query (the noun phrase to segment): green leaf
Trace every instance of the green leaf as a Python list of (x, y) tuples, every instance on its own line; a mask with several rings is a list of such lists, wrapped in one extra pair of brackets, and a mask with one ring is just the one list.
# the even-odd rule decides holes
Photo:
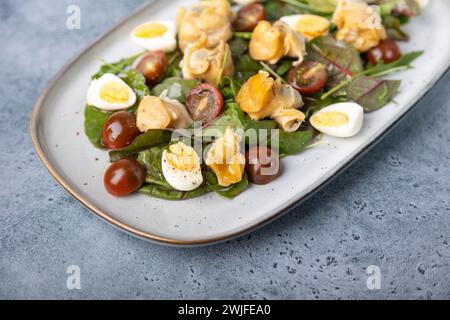
[(203, 137), (215, 137), (217, 138), (222, 136), (228, 127), (238, 130), (239, 129), (243, 131), (246, 125), (246, 116), (237, 103), (228, 103), (225, 110), (220, 117), (216, 120), (210, 125), (202, 130)]
[[(262, 141), (266, 142), (270, 141), (271, 134), (273, 130), (278, 128), (278, 124), (273, 120), (264, 120), (256, 121), (248, 118), (246, 122), (245, 132), (246, 134), (246, 144), (251, 146), (256, 144), (254, 143), (261, 143)], [(254, 138), (251, 132), (256, 132), (256, 141), (252, 141)]]
[(236, 69), (235, 80), (236, 80), (241, 83), (245, 83), (250, 77), (258, 73), (262, 68), (261, 64), (253, 59), (247, 54), (242, 55), (236, 64)]
[(146, 170), (146, 178), (145, 180), (147, 184), (140, 189), (140, 192), (149, 196), (161, 199), (174, 201), (190, 199), (198, 197), (212, 191), (211, 186), (207, 179), (198, 189), (188, 192), (184, 192), (174, 189), (166, 180), (162, 172), (162, 155), (167, 146), (157, 146), (139, 153), (138, 160)]
[(249, 48), (249, 41), (235, 36), (229, 43), (230, 49), (232, 53), (233, 60), (235, 63), (238, 62), (241, 57), (245, 54), (246, 54)]
[(156, 96), (160, 96), (165, 90), (168, 90), (168, 98), (176, 100), (184, 104), (188, 95), (200, 82), (196, 80), (184, 80), (180, 78), (168, 78), (152, 89), (152, 93)]
[(104, 125), (107, 120), (112, 113), (110, 112), (105, 112), (96, 108), (92, 106), (86, 106), (85, 111), (85, 120), (84, 125), (86, 134), (91, 143), (97, 148), (104, 148), (102, 141), (102, 134)]
[(169, 56), (168, 57), (169, 63), (168, 70), (166, 76), (166, 78), (181, 78), (182, 76), (182, 71), (180, 65), (182, 59), (182, 55), (179, 51), (175, 51), (167, 55)]
[(411, 68), (411, 64), (419, 57), (423, 54), (423, 51), (415, 51), (403, 55), (400, 59), (388, 64), (384, 64), (381, 60), (377, 65), (369, 67), (364, 73), (364, 75), (377, 77), (391, 73), (395, 71), (398, 71), (406, 69)]
[(227, 76), (225, 77), (224, 77), (219, 85), (219, 89), (223, 96), (225, 100), (225, 101), (230, 100), (235, 100), (238, 93), (241, 87), (241, 84), (239, 83), (233, 78)]
[(381, 80), (364, 76), (360, 76), (353, 80), (347, 87), (347, 97), (351, 100), (359, 104), (364, 108), (365, 112), (372, 112), (381, 108), (391, 101), (393, 97), (397, 92), (401, 82), (396, 80)]
[(146, 80), (144, 76), (139, 72), (135, 69), (131, 69), (127, 71), (122, 79), (123, 80), (134, 90), (138, 98), (138, 101), (142, 100), (145, 96), (151, 95), (151, 91), (150, 90), (146, 84)]
[(142, 54), (143, 53), (139, 53), (139, 54), (133, 56), (129, 58), (123, 59), (117, 62), (109, 64), (104, 64), (100, 69), (91, 79), (95, 80), (99, 78), (105, 74), (109, 73), (113, 74), (118, 75), (122, 73), (134, 63)]
[(291, 70), (293, 65), (293, 61), (289, 59), (283, 59), (279, 64), (277, 68), (276, 67), (276, 72), (278, 75), (282, 77), (286, 74)]
[(226, 198), (232, 199), (236, 197), (248, 188), (249, 184), (248, 177), (245, 171), (241, 181), (240, 182), (235, 184), (228, 187), (224, 187), (217, 185), (211, 187), (213, 191), (222, 196)]
[(275, 21), (280, 19), (281, 17), (286, 16), (302, 13), (299, 9), (289, 4), (285, 3), (280, 0), (266, 0), (268, 1), (264, 1), (264, 4), (265, 10), (267, 14), (267, 20), (271, 21)]
[(331, 36), (322, 36), (316, 38), (309, 43), (308, 48), (308, 59), (321, 62), (335, 69), (346, 76), (353, 76), (358, 74), (364, 70), (363, 63), (359, 52), (350, 45), (336, 40)]
[(399, 41), (408, 41), (409, 39), (409, 35), (405, 32), (402, 29), (402, 24), (401, 20), (397, 17), (390, 15), (388, 15), (383, 18), (383, 24), (386, 30), (388, 39)]
[(286, 156), (298, 154), (304, 151), (309, 142), (311, 141), (314, 136), (314, 130), (299, 131), (290, 133), (283, 130), (279, 130), (279, 151), (280, 155)]
[(202, 186), (195, 190), (188, 192), (184, 192), (176, 190), (169, 190), (153, 185), (149, 184), (142, 187), (139, 191), (140, 193), (156, 198), (164, 200), (175, 201), (186, 200), (196, 198), (204, 195), (210, 192), (206, 186)]
[(163, 130), (149, 130), (149, 131), (137, 137), (133, 143), (127, 147), (120, 150), (110, 152), (109, 154), (111, 162), (115, 162), (119, 160), (127, 157), (132, 156), (145, 149), (158, 145), (168, 143), (171, 141), (172, 132)]
[(162, 155), (166, 147), (160, 147), (156, 146), (144, 151), (140, 152), (137, 159), (140, 164), (145, 168), (146, 173), (146, 177), (145, 179), (146, 183), (158, 186), (158, 187), (167, 189), (168, 190), (172, 189), (165, 179), (162, 172)]

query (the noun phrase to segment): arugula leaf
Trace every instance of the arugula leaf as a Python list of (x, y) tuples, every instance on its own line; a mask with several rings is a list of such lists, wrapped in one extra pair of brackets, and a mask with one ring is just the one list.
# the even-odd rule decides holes
[(166, 74), (166, 78), (181, 78), (182, 76), (182, 71), (180, 65), (182, 59), (182, 55), (178, 50), (168, 54), (169, 66)]
[(176, 100), (184, 104), (188, 95), (200, 82), (196, 80), (184, 80), (180, 78), (167, 78), (161, 83), (152, 89), (152, 93), (156, 96), (160, 96), (165, 90), (168, 90), (168, 98)]
[(228, 76), (224, 77), (219, 85), (219, 89), (221, 93), (222, 93), (225, 100), (225, 101), (230, 100), (235, 100), (239, 91), (241, 87), (241, 84), (239, 83), (234, 79)]
[(359, 104), (364, 108), (365, 112), (372, 112), (381, 108), (389, 102), (398, 91), (401, 82), (397, 80), (380, 80), (370, 77), (360, 76), (353, 80), (347, 87), (347, 97), (351, 100)]
[(114, 63), (108, 64), (104, 64), (100, 69), (91, 79), (95, 80), (99, 78), (105, 74), (109, 73), (117, 75), (121, 74), (123, 72), (135, 62), (142, 54), (143, 53), (139, 53), (139, 54), (133, 56), (129, 58), (126, 58)]
[(120, 150), (115, 151), (111, 151), (109, 154), (111, 162), (115, 162), (122, 159), (127, 157), (132, 156), (143, 150), (157, 145), (169, 143), (171, 140), (172, 132), (163, 130), (149, 130), (149, 131), (137, 137), (133, 143), (127, 147)]
[(401, 58), (391, 63), (385, 64), (381, 61), (375, 66), (370, 66), (364, 73), (364, 75), (378, 77), (390, 73), (410, 68), (413, 61), (414, 61), (423, 54), (423, 51), (415, 51), (403, 55)]
[(84, 125), (85, 129), (85, 133), (90, 141), (96, 148), (103, 149), (104, 147), (102, 140), (102, 134), (104, 125), (109, 117), (113, 113), (109, 112), (105, 112), (94, 107), (88, 105), (85, 109), (85, 120)]

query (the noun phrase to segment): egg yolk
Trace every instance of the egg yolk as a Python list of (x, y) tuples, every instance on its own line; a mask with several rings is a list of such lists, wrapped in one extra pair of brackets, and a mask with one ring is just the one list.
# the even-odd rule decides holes
[(260, 72), (256, 75), (250, 78), (243, 86), (237, 96), (237, 101), (243, 111), (248, 112), (260, 112), (269, 101), (272, 97), (272, 90), (274, 86), (274, 80), (268, 76), (268, 74)]
[(319, 16), (311, 15), (304, 15), (296, 22), (296, 31), (301, 33), (305, 35), (310, 40), (318, 36), (328, 33), (329, 25), (330, 27), (330, 22), (325, 18)]
[(140, 38), (154, 38), (163, 36), (168, 30), (168, 28), (164, 25), (156, 23), (147, 23), (136, 28), (134, 32), (135, 36), (139, 37)]
[(119, 104), (128, 102), (130, 98), (130, 90), (126, 85), (116, 82), (111, 82), (107, 83), (101, 88), (100, 92), (100, 96), (102, 100), (107, 102), (110, 103)]
[(193, 148), (186, 145), (182, 143), (177, 143), (169, 147), (169, 152), (166, 153), (166, 159), (169, 165), (173, 168), (182, 171), (186, 171), (195, 170), (199, 168), (199, 158), (197, 154)]
[(219, 185), (224, 186), (229, 186), (236, 183), (241, 182), (244, 171), (244, 167), (245, 167), (239, 154), (236, 154), (231, 160), (228, 164), (211, 164), (211, 168), (215, 173), (218, 179)]
[(238, 137), (235, 134), (231, 129), (227, 129), (224, 136), (218, 140), (210, 151), (206, 163), (213, 170), (217, 177), (219, 185), (226, 187), (241, 181), (245, 168), (245, 157), (240, 153), (240, 149)]
[(337, 111), (331, 111), (329, 112), (323, 112), (318, 114), (311, 119), (312, 123), (317, 126), (326, 127), (340, 127), (344, 126), (349, 123), (349, 118), (345, 113)]

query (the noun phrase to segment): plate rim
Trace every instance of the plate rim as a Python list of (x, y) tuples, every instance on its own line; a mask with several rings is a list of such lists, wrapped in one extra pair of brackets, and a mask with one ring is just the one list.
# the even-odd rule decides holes
[(444, 70), (431, 80), (418, 97), (416, 101), (397, 119), (359, 152), (351, 158), (346, 161), (332, 176), (321, 183), (305, 195), (287, 207), (275, 213), (271, 216), (243, 230), (233, 232), (229, 234), (218, 237), (213, 237), (208, 239), (184, 241), (167, 237), (162, 237), (149, 232), (140, 230), (113, 217), (96, 206), (75, 191), (73, 187), (66, 181), (62, 177), (48, 159), (41, 145), (37, 130), (37, 120), (46, 99), (56, 83), (74, 63), (88, 51), (113, 32), (135, 16), (141, 11), (154, 4), (154, 1), (149, 1), (133, 10), (132, 12), (95, 39), (76, 54), (50, 79), (37, 99), (32, 109), (29, 122), (29, 131), (33, 145), (41, 161), (56, 181), (73, 197), (85, 207), (102, 219), (118, 229), (133, 236), (152, 243), (169, 246), (184, 247), (193, 247), (211, 245), (220, 243), (238, 238), (255, 231), (263, 227), (280, 218), (288, 212), (294, 209), (305, 202), (322, 189), (331, 183), (357, 161), (372, 149), (404, 119), (408, 116), (432, 89), (450, 70), (450, 62)]

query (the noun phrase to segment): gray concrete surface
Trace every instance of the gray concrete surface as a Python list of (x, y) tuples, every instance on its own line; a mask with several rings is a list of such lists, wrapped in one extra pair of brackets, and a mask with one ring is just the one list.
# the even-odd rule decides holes
[[(417, 109), (372, 151), (325, 189), (299, 208), (272, 224), (244, 238), (211, 247), (192, 249), (179, 249), (156, 246), (133, 238), (113, 228), (97, 218), (73, 199), (56, 183), (37, 158), (28, 135), (28, 120), (33, 103), (52, 75), (72, 56), (91, 40), (144, 1), (140, 0), (119, 1), (1, 0), (0, 6), (0, 163), (2, 182), (0, 189), (0, 298), (59, 298), (66, 299), (89, 298), (266, 298), (270, 299), (315, 298), (382, 298), (405, 299), (450, 298), (450, 248), (449, 244), (450, 206), (450, 76), (449, 72), (420, 104)], [(81, 5), (83, 26), (81, 31), (68, 31), (65, 26), (67, 4)], [(382, 275), (381, 290), (367, 290), (366, 267), (378, 264)], [(77, 264), (81, 269), (81, 290), (66, 289), (66, 267)]]

